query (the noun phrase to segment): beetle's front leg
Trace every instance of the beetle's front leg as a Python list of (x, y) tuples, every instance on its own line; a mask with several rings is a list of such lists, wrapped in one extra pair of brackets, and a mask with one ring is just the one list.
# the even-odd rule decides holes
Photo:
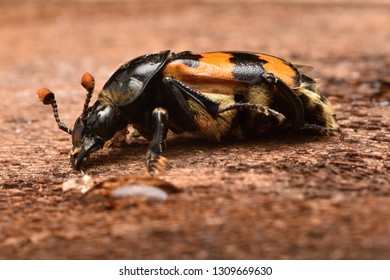
[(163, 145), (167, 135), (168, 125), (168, 113), (166, 109), (160, 107), (153, 109), (152, 116), (152, 123), (153, 137), (151, 141), (147, 152), (146, 159), (146, 164), (147, 172), (152, 176), (167, 169), (168, 165), (167, 159), (160, 155), (163, 149)]

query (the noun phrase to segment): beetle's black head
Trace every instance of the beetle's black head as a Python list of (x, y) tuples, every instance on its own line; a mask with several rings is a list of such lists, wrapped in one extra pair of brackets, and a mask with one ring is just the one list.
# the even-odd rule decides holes
[(47, 89), (40, 89), (37, 93), (39, 97), (44, 104), (51, 104), (53, 109), (54, 115), (59, 128), (72, 135), (72, 143), (73, 145), (70, 158), (72, 166), (77, 170), (81, 169), (89, 154), (102, 148), (107, 141), (113, 137), (116, 132), (125, 127), (123, 115), (121, 117), (121, 111), (108, 102), (104, 103), (98, 100), (95, 103), (92, 107), (88, 107), (94, 88), (94, 78), (89, 74), (87, 73), (82, 76), (82, 85), (88, 91), (82, 114), (77, 119), (72, 130), (62, 123), (59, 118), (57, 106), (54, 93)]
[(102, 148), (107, 141), (112, 138), (118, 129), (119, 125), (118, 120), (118, 113), (111, 105), (103, 104), (99, 101), (97, 101), (93, 106), (89, 108), (86, 116), (81, 115), (75, 122), (72, 132), (72, 143), (73, 145), (70, 158), (71, 158), (71, 164), (75, 169), (80, 170), (87, 159), (88, 155)]

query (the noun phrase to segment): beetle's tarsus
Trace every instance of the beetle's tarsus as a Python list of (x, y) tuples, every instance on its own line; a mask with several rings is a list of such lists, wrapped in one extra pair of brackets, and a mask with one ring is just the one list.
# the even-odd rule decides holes
[(270, 116), (274, 117), (281, 125), (285, 120), (285, 116), (282, 114), (274, 110), (269, 108), (266, 106), (262, 106), (257, 104), (245, 103), (236, 103), (234, 104), (229, 106), (221, 109), (217, 112), (220, 114), (227, 111), (232, 110), (249, 110), (257, 112), (266, 116)]
[(154, 175), (158, 175), (163, 173), (170, 168), (170, 165), (167, 158), (160, 155), (152, 155), (146, 162), (146, 173), (153, 177)]
[(339, 134), (341, 139), (345, 138), (344, 137), (344, 135), (340, 127), (334, 128), (329, 127), (325, 127), (315, 124), (306, 124), (299, 130), (310, 130), (317, 131), (321, 133), (326, 134), (330, 132)]

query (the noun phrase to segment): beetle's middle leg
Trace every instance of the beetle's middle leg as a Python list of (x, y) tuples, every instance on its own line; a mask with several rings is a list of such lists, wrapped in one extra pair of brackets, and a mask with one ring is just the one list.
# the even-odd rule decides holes
[[(299, 128), (304, 124), (303, 120), (304, 116), (302, 103), (296, 93), (291, 89), (281, 80), (276, 77), (271, 73), (263, 72), (255, 75), (246, 81), (248, 86), (247, 92), (238, 99), (236, 99), (236, 103), (225, 108), (221, 108), (218, 112), (223, 112), (235, 109), (243, 112), (240, 115), (242, 129), (250, 136), (262, 135), (267, 129), (272, 128), (276, 125), (281, 125), (287, 127)], [(287, 108), (271, 107), (275, 105), (276, 98), (285, 100), (288, 105)], [(285, 121), (288, 116), (288, 122)]]
[(163, 150), (163, 145), (167, 135), (168, 127), (168, 113), (166, 109), (159, 107), (153, 110), (152, 115), (152, 121), (153, 137), (148, 148), (146, 159), (146, 164), (147, 172), (152, 176), (157, 173), (164, 171), (168, 167), (168, 163), (166, 158), (160, 155)]

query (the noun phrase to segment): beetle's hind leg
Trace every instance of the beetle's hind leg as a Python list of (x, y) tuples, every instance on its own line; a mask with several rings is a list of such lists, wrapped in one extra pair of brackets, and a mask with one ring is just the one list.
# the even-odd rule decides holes
[(146, 172), (152, 176), (166, 170), (169, 166), (168, 162), (166, 158), (160, 155), (163, 150), (163, 145), (167, 135), (168, 125), (168, 113), (166, 109), (158, 107), (152, 111), (153, 130), (154, 134), (149, 146), (146, 157)]
[[(250, 115), (245, 118), (253, 119), (257, 115), (262, 115), (268, 117), (270, 116), (277, 121), (278, 124), (282, 124), (286, 119), (284, 115), (276, 110), (270, 108), (272, 102), (274, 97), (274, 88), (277, 83), (277, 80), (274, 75), (267, 73), (262, 73), (250, 81), (248, 85), (248, 90), (237, 103), (230, 105), (227, 107), (219, 109), (218, 113), (222, 113), (231, 110), (246, 111)], [(250, 120), (246, 120), (247, 123)]]
[(271, 108), (274, 98), (274, 90), (275, 86), (273, 76), (270, 77), (262, 75), (258, 75), (248, 83), (248, 89), (246, 93), (242, 95), (235, 95), (235, 103), (219, 109), (219, 113), (221, 113), (232, 110), (236, 110), (239, 111), (240, 126), (246, 137), (257, 137), (262, 135), (267, 130), (273, 127), (278, 126), (285, 125), (286, 116), (277, 109)]

